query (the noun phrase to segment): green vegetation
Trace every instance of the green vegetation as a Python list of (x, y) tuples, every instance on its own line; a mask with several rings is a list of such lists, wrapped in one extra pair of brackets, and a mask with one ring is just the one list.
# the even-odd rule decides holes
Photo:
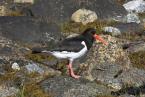
[(8, 16), (23, 16), (25, 15), (21, 12), (17, 11), (10, 11), (5, 15)]
[(103, 20), (105, 21), (101, 20), (103, 21), (99, 20), (98, 20), (91, 23), (87, 23), (89, 24), (84, 25), (81, 23), (76, 23), (71, 21), (63, 23), (62, 25), (61, 23), (61, 31), (64, 32), (64, 35), (68, 35), (72, 33), (76, 33), (79, 34), (85, 30), (86, 29), (92, 27), (90, 28), (95, 28), (97, 30), (97, 34), (101, 34), (102, 32), (102, 28), (106, 26), (111, 26), (117, 23), (117, 22), (112, 20), (108, 21)]
[(43, 62), (47, 60), (49, 61), (56, 60), (56, 58), (52, 56), (48, 56), (43, 54), (27, 54), (26, 57), (27, 58), (34, 61), (39, 62)]
[(35, 83), (35, 85), (33, 82), (32, 84), (28, 84), (21, 86), (19, 91), (16, 97), (53, 97), (49, 95), (44, 92), (39, 85)]
[[(39, 54), (27, 54), (26, 57), (27, 58), (36, 62), (42, 63), (42, 64), (47, 61), (56, 61), (58, 60), (54, 57), (49, 55)], [(68, 61), (66, 60), (62, 60), (61, 62), (57, 62), (56, 67), (56, 69), (61, 71), (63, 73), (61, 74), (66, 74), (67, 69), (66, 68), (66, 64), (68, 64)]]
[[(18, 89), (19, 87), (19, 90), (17, 94), (18, 95), (10, 96), (13, 97), (53, 97), (45, 93), (44, 92), (38, 84), (39, 82), (39, 80), (37, 81), (34, 79), (41, 76), (40, 74), (33, 72), (34, 73), (29, 73), (29, 74), (25, 72), (23, 71), (25, 70), (17, 71), (12, 70), (6, 74), (2, 76), (0, 76), (0, 82), (1, 84), (7, 82), (5, 81), (9, 81), (15, 84)], [(25, 81), (28, 79), (30, 80), (31, 78), (31, 81)], [(18, 74), (23, 74), (20, 76), (18, 76)], [(42, 80), (46, 78), (45, 75)], [(25, 80), (24, 82), (21, 80)], [(48, 76), (47, 77), (48, 79)]]

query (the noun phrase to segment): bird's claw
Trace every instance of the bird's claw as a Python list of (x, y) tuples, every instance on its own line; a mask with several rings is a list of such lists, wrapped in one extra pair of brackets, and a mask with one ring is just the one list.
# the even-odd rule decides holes
[(76, 75), (75, 75), (73, 70), (70, 64), (68, 66), (67, 64), (68, 71), (69, 69), (70, 76), (76, 79), (78, 79), (82, 76)]
[(72, 77), (76, 79), (79, 79), (81, 76), (73, 74), (71, 74), (71, 78)]

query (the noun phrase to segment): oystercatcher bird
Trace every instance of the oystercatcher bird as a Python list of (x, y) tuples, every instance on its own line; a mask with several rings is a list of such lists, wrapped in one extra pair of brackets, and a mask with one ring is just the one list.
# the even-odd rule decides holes
[(100, 41), (106, 45), (107, 45), (107, 42), (103, 40), (100, 36), (96, 34), (96, 30), (92, 28), (89, 28), (87, 29), (81, 34), (77, 36), (73, 37), (67, 38), (62, 41), (52, 50), (46, 51), (48, 50), (32, 50), (32, 53), (47, 53), (52, 55), (59, 59), (67, 59), (69, 60), (69, 64), (67, 65), (69, 70), (70, 75), (74, 78), (78, 78), (80, 77), (79, 75), (75, 75), (74, 70), (73, 72), (72, 64), (74, 60), (81, 57), (86, 54), (89, 49), (90, 49), (92, 45), (95, 40), (99, 40)]

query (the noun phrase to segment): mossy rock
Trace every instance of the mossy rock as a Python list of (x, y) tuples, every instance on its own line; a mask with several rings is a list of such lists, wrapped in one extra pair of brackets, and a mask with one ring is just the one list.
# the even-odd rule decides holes
[(27, 58), (34, 61), (38, 62), (42, 62), (47, 60), (50, 61), (56, 60), (56, 58), (50, 55), (38, 54), (27, 54), (26, 57)]
[[(49, 55), (39, 54), (27, 54), (26, 57), (27, 58), (36, 62), (41, 63), (45, 65), (45, 62), (51, 62), (49, 61), (53, 62), (51, 61), (57, 61), (55, 65), (54, 63), (55, 66), (55, 69), (60, 70), (62, 73), (63, 74), (65, 75), (67, 71), (66, 65), (68, 64), (68, 60), (60, 60), (60, 61), (53, 56)], [(47, 65), (49, 65), (48, 63)]]
[(16, 96), (12, 96), (15, 97), (53, 97), (51, 95), (44, 93), (44, 92), (38, 84), (39, 83), (33, 83), (29, 84), (26, 84), (20, 87), (19, 86), (19, 91)]

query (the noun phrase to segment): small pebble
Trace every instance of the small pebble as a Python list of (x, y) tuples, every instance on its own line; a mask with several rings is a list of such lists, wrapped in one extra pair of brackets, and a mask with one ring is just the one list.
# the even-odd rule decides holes
[(12, 69), (16, 70), (20, 70), (20, 65), (19, 67), (18, 63), (14, 62), (12, 65)]

